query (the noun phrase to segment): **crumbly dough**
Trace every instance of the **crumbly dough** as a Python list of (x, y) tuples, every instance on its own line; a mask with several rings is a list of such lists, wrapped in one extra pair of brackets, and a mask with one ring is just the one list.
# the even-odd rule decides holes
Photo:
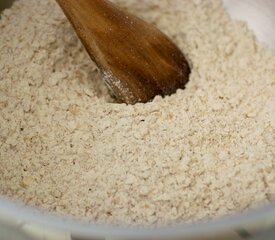
[(54, 0), (19, 0), (1, 15), (0, 28), (0, 193), (51, 212), (59, 213), (93, 221), (121, 224), (161, 224), (187, 222), (211, 218), (246, 210), (273, 201), (275, 193), (275, 108), (275, 55), (256, 41), (255, 37), (244, 23), (231, 20), (224, 10), (220, 1), (178, 0), (115, 0), (119, 5), (154, 24), (171, 37), (185, 54), (192, 68), (191, 78), (186, 88), (169, 97), (156, 97), (153, 102), (131, 106), (116, 103), (107, 90), (97, 69), (88, 56), (67, 20)]

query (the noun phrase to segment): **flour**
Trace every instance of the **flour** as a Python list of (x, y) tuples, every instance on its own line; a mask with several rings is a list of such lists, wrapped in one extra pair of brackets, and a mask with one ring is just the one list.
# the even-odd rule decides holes
[(275, 120), (275, 55), (256, 41), (253, 35), (244, 23), (230, 20), (219, 1), (159, 0), (115, 0), (119, 5), (154, 24), (171, 37), (185, 54), (192, 68), (191, 78), (185, 90), (178, 90), (176, 94), (166, 98), (157, 97), (150, 103), (131, 106), (115, 103), (104, 84), (102, 77), (90, 59), (62, 12), (53, 0), (19, 0), (1, 15), (0, 28), (0, 193), (50, 212), (59, 213), (93, 221), (123, 224), (161, 224), (187, 222), (217, 217), (242, 211), (269, 203), (275, 197)]

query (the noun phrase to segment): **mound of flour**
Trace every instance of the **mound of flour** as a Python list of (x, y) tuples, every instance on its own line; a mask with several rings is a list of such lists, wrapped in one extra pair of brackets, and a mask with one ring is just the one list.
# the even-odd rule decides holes
[(119, 5), (150, 22), (155, 24), (173, 39), (186, 55), (192, 68), (191, 80), (185, 89), (167, 98), (156, 97), (153, 102), (131, 106), (116, 103), (109, 94), (97, 69), (88, 56), (64, 15), (54, 0), (19, 0), (1, 15), (0, 28), (0, 193), (48, 211), (74, 216), (94, 221), (130, 224), (159, 224), (192, 221), (216, 217), (241, 211), (272, 201), (275, 194), (275, 108), (275, 55), (260, 45), (244, 23), (230, 20), (219, 1), (159, 0), (115, 0)]

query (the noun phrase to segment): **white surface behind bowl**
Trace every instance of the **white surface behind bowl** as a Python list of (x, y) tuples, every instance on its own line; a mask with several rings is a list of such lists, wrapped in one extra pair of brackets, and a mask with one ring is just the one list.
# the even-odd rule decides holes
[(275, 0), (223, 0), (225, 6), (231, 17), (234, 19), (242, 20), (248, 23), (249, 27), (253, 30), (259, 41), (263, 42), (270, 48), (275, 52)]

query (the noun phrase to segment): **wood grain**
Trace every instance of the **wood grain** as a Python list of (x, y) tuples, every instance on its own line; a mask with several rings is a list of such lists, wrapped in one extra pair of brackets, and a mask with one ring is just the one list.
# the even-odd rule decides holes
[(103, 0), (57, 0), (57, 1), (70, 21), (89, 54), (92, 59), (97, 65), (104, 75), (104, 79), (117, 98), (125, 103), (132, 104), (139, 102), (146, 102), (158, 95), (168, 95), (173, 93), (179, 88), (183, 88), (188, 81), (190, 69), (184, 55), (170, 39), (155, 27), (136, 17), (124, 11), (109, 1)]

